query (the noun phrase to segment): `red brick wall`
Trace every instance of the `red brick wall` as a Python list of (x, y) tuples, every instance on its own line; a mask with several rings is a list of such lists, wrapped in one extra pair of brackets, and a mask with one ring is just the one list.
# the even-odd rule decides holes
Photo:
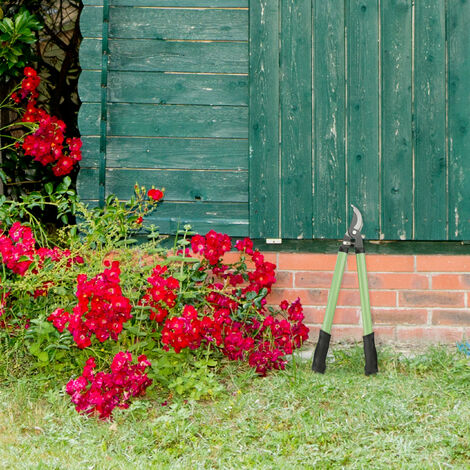
[[(408, 342), (419, 342), (452, 343), (470, 337), (470, 312), (469, 308), (470, 278), (470, 256), (426, 255), (385, 255), (367, 254), (366, 259), (374, 329), (378, 341), (399, 343)], [(269, 298), (269, 304), (277, 304), (283, 299), (294, 300), (299, 296), (305, 309), (306, 321), (311, 329), (311, 338), (316, 340), (323, 317), (337, 255), (324, 254), (267, 253), (266, 258), (278, 266), (277, 282)], [(357, 282), (355, 256), (350, 254), (338, 302), (332, 333), (332, 340), (357, 339), (362, 337), (359, 294)]]

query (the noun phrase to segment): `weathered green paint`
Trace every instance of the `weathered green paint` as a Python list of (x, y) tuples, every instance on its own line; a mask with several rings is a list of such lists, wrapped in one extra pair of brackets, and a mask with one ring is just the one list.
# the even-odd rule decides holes
[[(134, 103), (174, 104), (229, 105), (248, 106), (248, 76), (218, 75), (172, 74), (153, 72), (128, 72), (111, 72), (108, 76), (108, 98), (110, 102), (117, 103), (121, 102)], [(87, 70), (81, 73), (79, 81), (79, 94), (82, 102), (98, 102), (100, 97), (100, 72)]]
[(381, 116), (382, 158), (381, 162), (382, 174), (382, 231), (388, 238), (399, 239), (408, 239), (412, 238), (413, 220), (413, 190), (412, 131), (412, 13), (411, 0), (381, 0), (381, 49), (382, 71), (382, 103)]
[[(247, 107), (225, 107), (159, 105), (117, 103), (111, 103), (108, 107), (108, 136), (136, 136), (149, 137), (158, 136), (189, 137), (204, 137), (247, 138)], [(99, 113), (99, 105), (92, 103), (83, 103), (79, 113), (79, 124), (81, 131), (84, 135), (98, 135)]]
[[(108, 167), (113, 168), (205, 169), (210, 170), (232, 169), (243, 170), (248, 170), (248, 144), (247, 139), (171, 138), (154, 137), (150, 138), (124, 137), (109, 137), (107, 143), (108, 156), (107, 161)], [(97, 167), (98, 160), (99, 142), (97, 137), (83, 137), (83, 153), (81, 167)]]
[[(106, 174), (106, 195), (114, 194), (121, 199), (129, 199), (132, 195), (135, 182), (148, 188), (153, 185), (166, 188), (165, 201), (182, 201), (235, 202), (247, 202), (247, 196), (248, 176), (246, 171), (215, 171), (193, 170), (161, 170), (116, 169), (108, 168)], [(78, 185), (78, 190), (82, 198), (86, 200), (98, 199), (98, 186), (87, 181), (96, 181), (98, 173), (96, 169), (82, 169)]]
[(374, 0), (350, 0), (347, 23), (348, 65), (348, 84), (347, 91), (348, 95), (347, 136), (347, 195), (348, 203), (352, 203), (360, 209), (365, 221), (364, 232), (367, 238), (378, 239), (380, 234), (379, 205), (379, 146), (378, 135), (379, 85), (378, 64), (379, 60), (378, 41), (378, 2)]
[(469, 85), (470, 69), (469, 53), (470, 49), (470, 2), (454, 1), (448, 2), (447, 32), (448, 44), (448, 125), (449, 165), (449, 238), (456, 240), (461, 239), (470, 240), (470, 116), (469, 112), (470, 102), (470, 89)]
[[(110, 8), (110, 36), (114, 38), (129, 39), (178, 39), (201, 40), (248, 41), (248, 11), (240, 9), (231, 10), (215, 9), (202, 9), (184, 10), (125, 7)], [(89, 7), (83, 11), (81, 21), (84, 26), (81, 30), (84, 37), (101, 37), (100, 19), (102, 7)]]
[(154, 218), (149, 217), (149, 223), (153, 222), (160, 227), (161, 233), (174, 233), (178, 228), (180, 229), (186, 224), (190, 224), (195, 231), (204, 234), (212, 230), (228, 234), (232, 236), (243, 237), (248, 236), (248, 203), (242, 203), (172, 203), (164, 202), (158, 209)]
[[(155, 7), (153, 8), (164, 7), (182, 7), (205, 8), (247, 8), (249, 0), (112, 0), (112, 5), (116, 6)], [(86, 5), (99, 6), (103, 4), (103, 0), (83, 0), (83, 4)]]
[(312, 218), (313, 214), (312, 203), (312, 11), (311, 0), (281, 0), (280, 87), (281, 141), (281, 238), (312, 238)]
[(100, 127), (99, 131), (100, 135), (99, 162), (99, 204), (102, 208), (105, 204), (106, 180), (106, 161), (107, 153), (106, 148), (108, 123), (107, 125), (108, 109), (108, 98), (107, 94), (108, 86), (109, 49), (109, 0), (104, 0), (103, 4), (101, 21), (102, 27), (101, 31), (102, 35), (101, 45), (102, 47), (101, 53), (100, 106)]
[(257, 238), (280, 238), (280, 211), (279, 120), (279, 0), (251, 0), (250, 5), (250, 88), (249, 105), (250, 109), (249, 122), (250, 156), (249, 163), (250, 173), (249, 198), (250, 210), (250, 236)]
[[(146, 225), (154, 224), (158, 227), (160, 232), (164, 234), (175, 233), (177, 229), (182, 229), (185, 224), (190, 224), (195, 231), (204, 234), (211, 230), (226, 233), (235, 237), (244, 237), (248, 236), (248, 203), (222, 203), (200, 202), (195, 203), (183, 202), (169, 202), (165, 201), (158, 205), (157, 211), (146, 217)], [(90, 207), (96, 207), (97, 201), (88, 200), (84, 202)]]
[(314, 149), (313, 173), (314, 177), (313, 206), (313, 238), (341, 238), (346, 230), (345, 135), (345, 57), (344, 3), (315, 0), (314, 5), (314, 119), (313, 123), (314, 129), (313, 141)]
[[(130, 197), (135, 182), (147, 186), (167, 187), (165, 202), (151, 218), (165, 233), (189, 222), (197, 231), (207, 231), (212, 228), (237, 236), (246, 236), (248, 232), (248, 78), (248, 14), (246, 0), (157, 1), (132, 1), (112, 0), (110, 10), (109, 69), (108, 86), (106, 194), (114, 193), (123, 199)], [(84, 142), (78, 190), (82, 200), (96, 200), (98, 196), (98, 162), (100, 109), (100, 91), (102, 8), (85, 7), (81, 17), (81, 29), (84, 36), (80, 53), (80, 60), (83, 71), (80, 81), (80, 96), (83, 103), (79, 116), (80, 128)], [(102, 3), (88, 0), (88, 4)]]
[[(139, 71), (218, 73), (243, 74), (248, 73), (248, 47), (246, 42), (186, 42), (172, 41), (115, 39), (111, 38), (109, 42), (110, 54), (110, 71), (123, 70), (139, 72)], [(83, 69), (100, 70), (100, 55), (96, 56), (96, 51), (101, 51), (101, 40), (85, 38), (82, 42), (80, 50), (80, 62)]]
[(446, 89), (445, 76), (446, 72), (445, 55), (445, 2), (433, 0), (418, 0), (415, 5), (415, 173), (415, 230), (414, 239), (447, 239), (446, 154)]

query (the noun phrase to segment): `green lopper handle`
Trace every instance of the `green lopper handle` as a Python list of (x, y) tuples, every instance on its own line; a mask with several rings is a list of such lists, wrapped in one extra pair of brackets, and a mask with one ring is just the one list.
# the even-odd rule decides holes
[(329, 293), (328, 298), (322, 329), (325, 333), (331, 334), (332, 325), (342, 280), (345, 267), (347, 259), (347, 252), (339, 251), (338, 254), (331, 286)]
[(363, 327), (363, 333), (365, 337), (373, 332), (370, 304), (368, 284), (365, 257), (365, 253), (357, 253), (356, 255), (357, 267), (359, 286), (361, 306), (361, 310)]

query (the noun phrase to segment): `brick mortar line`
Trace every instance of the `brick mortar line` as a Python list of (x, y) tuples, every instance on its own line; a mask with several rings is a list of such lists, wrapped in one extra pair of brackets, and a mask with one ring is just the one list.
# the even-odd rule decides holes
[[(433, 292), (460, 293), (466, 293), (470, 291), (470, 287), (466, 289), (442, 289), (444, 288), (439, 289), (435, 288), (425, 289), (424, 288), (418, 289), (407, 289), (399, 288), (396, 290), (403, 291), (409, 291), (411, 290), (417, 292)], [(375, 289), (373, 290), (377, 290), (379, 289)]]
[[(425, 288), (420, 289), (412, 288), (408, 289), (402, 288), (374, 288), (369, 286), (369, 291), (385, 291), (389, 292), (402, 291), (420, 291), (425, 292), (436, 291), (436, 289), (423, 289)], [(291, 287), (291, 289), (300, 290), (331, 290), (327, 287)], [(465, 290), (459, 290), (455, 289), (449, 290), (439, 289), (439, 291), (450, 292), (465, 292), (470, 291), (470, 288)], [(341, 292), (342, 290), (355, 291), (359, 292), (358, 287), (341, 287)], [(289, 289), (289, 287), (275, 287), (275, 284), (272, 289), (282, 290)]]
[[(462, 306), (458, 307), (449, 306), (451, 307), (443, 306), (432, 307), (428, 306), (413, 306), (409, 307), (405, 306), (383, 306), (371, 305), (371, 310), (399, 310), (400, 312), (404, 312), (410, 310), (426, 310), (428, 313), (436, 311), (447, 310), (452, 310), (459, 311), (468, 310), (467, 307)], [(302, 307), (305, 308), (325, 309), (327, 305), (302, 304)], [(337, 305), (336, 309), (337, 308), (342, 309), (346, 308), (353, 309), (361, 309), (360, 305)], [(277, 305), (268, 303), (267, 305), (275, 307)]]
[[(348, 324), (340, 323), (342, 324), (334, 323), (332, 328), (337, 327), (357, 327), (362, 328), (362, 324), (358, 323)], [(309, 324), (304, 324), (308, 327), (321, 327), (323, 323), (307, 323)], [(377, 327), (386, 326), (395, 328), (398, 325), (394, 324), (380, 324), (378, 325), (374, 325), (374, 327), (377, 326)], [(419, 326), (420, 325), (409, 325), (413, 327)]]
[[(427, 305), (423, 306), (402, 306), (386, 305), (382, 306), (378, 305), (371, 305), (371, 309), (400, 310), (400, 311), (411, 310), (447, 310), (468, 311), (468, 308), (464, 306), (431, 306)], [(309, 308), (326, 308), (326, 302), (320, 305), (316, 304), (302, 304), (302, 307)], [(359, 309), (362, 307), (359, 305), (341, 305), (336, 305), (336, 308), (354, 308)], [(278, 306), (276, 303), (269, 303), (269, 301), (266, 305), (275, 307)]]
[[(390, 274), (397, 275), (404, 274), (425, 276), (431, 278), (435, 275), (469, 275), (470, 271), (404, 271), (373, 271), (368, 269), (367, 272), (368, 275), (373, 274)], [(334, 269), (330, 270), (329, 269), (319, 270), (297, 269), (282, 269), (276, 268), (276, 271), (280, 273), (291, 273), (295, 275), (301, 272), (306, 273), (334, 273)], [(351, 271), (345, 270), (344, 273), (357, 273), (356, 269)]]
[[(369, 286), (369, 292), (427, 292), (465, 292), (470, 292), (470, 288), (463, 290), (452, 289), (452, 290), (422, 288), (418, 289), (414, 288), (377, 288)], [(273, 289), (280, 290), (292, 289), (293, 290), (330, 290), (329, 287), (294, 287), (273, 287)], [(350, 291), (358, 291), (358, 287), (341, 287), (341, 292), (345, 290), (349, 292)]]
[(397, 324), (399, 325), (395, 325), (397, 329), (415, 329), (420, 328), (424, 330), (445, 330), (450, 328), (455, 329), (457, 329), (462, 330), (466, 328), (464, 326), (454, 325), (435, 325), (431, 326), (409, 325), (403, 325)]
[[(470, 327), (466, 326), (450, 325), (441, 326), (441, 325), (430, 326), (419, 324), (402, 325), (398, 324), (375, 324), (373, 329), (378, 328), (385, 327), (393, 329), (412, 329), (435, 330), (446, 330), (450, 328), (461, 330), (469, 330), (470, 332)], [(336, 327), (351, 327), (362, 328), (362, 325), (358, 324), (340, 324), (334, 323), (332, 327), (333, 329)], [(320, 327), (323, 325), (320, 323), (309, 323), (304, 326), (311, 327)]]
[[(418, 307), (414, 306), (410, 307), (398, 306), (397, 307), (391, 306), (377, 306), (371, 305), (372, 310), (373, 309), (379, 309), (394, 310), (398, 309), (403, 310), (427, 310), (425, 311), (432, 310), (430, 311), (437, 310), (467, 310), (467, 308), (463, 306), (461, 307), (443, 307), (439, 306), (439, 307), (424, 306)], [(303, 307), (307, 307), (307, 305), (302, 305)], [(344, 307), (342, 305), (338, 307)], [(357, 307), (360, 308), (360, 306)]]

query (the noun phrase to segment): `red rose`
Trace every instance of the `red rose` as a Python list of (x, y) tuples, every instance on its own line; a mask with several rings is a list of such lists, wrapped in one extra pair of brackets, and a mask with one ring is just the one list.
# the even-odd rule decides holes
[(147, 194), (149, 198), (155, 201), (158, 201), (162, 199), (164, 195), (164, 194), (161, 190), (157, 189), (150, 189)]

